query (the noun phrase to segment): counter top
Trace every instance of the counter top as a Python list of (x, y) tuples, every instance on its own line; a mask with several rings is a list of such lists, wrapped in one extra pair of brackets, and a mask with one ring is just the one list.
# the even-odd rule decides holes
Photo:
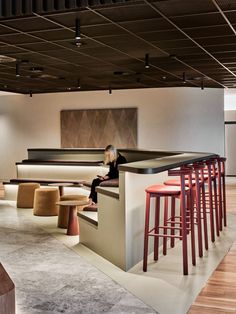
[(187, 163), (191, 163), (195, 162), (209, 159), (213, 157), (216, 157), (217, 155), (213, 153), (205, 153), (185, 152), (176, 152), (176, 155), (169, 156), (158, 158), (140, 161), (124, 164), (120, 165), (119, 168), (120, 171), (124, 171), (129, 172), (141, 174), (153, 174), (161, 172), (178, 167)]

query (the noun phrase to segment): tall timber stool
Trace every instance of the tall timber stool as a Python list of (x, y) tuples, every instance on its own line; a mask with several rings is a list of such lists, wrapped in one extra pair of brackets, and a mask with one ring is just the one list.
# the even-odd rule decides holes
[[(191, 235), (192, 261), (193, 266), (196, 264), (195, 247), (194, 222), (191, 190), (185, 186), (185, 176), (188, 176), (190, 182), (191, 180), (192, 169), (180, 169), (178, 170), (169, 170), (167, 175), (176, 176), (180, 176), (181, 185), (179, 186), (155, 185), (151, 186), (146, 189), (146, 208), (145, 221), (144, 242), (143, 271), (147, 271), (148, 243), (149, 237), (154, 237), (154, 260), (158, 261), (159, 242), (159, 238), (163, 238), (163, 254), (166, 255), (166, 242), (167, 238), (173, 239), (177, 238), (182, 240), (183, 275), (188, 275), (188, 264), (187, 241), (187, 236), (190, 231)], [(154, 227), (150, 229), (150, 220), (151, 198), (155, 198), (156, 201), (155, 206), (155, 212)], [(175, 199), (180, 198), (180, 220), (176, 220), (175, 209)], [(163, 217), (163, 224), (160, 224), (160, 204), (161, 198), (164, 198)], [(171, 198), (171, 220), (167, 220), (168, 214), (168, 199)], [(189, 221), (187, 221), (187, 211), (189, 211)], [(186, 196), (190, 197), (188, 202)], [(169, 230), (171, 234), (167, 234)], [(174, 232), (179, 230), (179, 233)]]

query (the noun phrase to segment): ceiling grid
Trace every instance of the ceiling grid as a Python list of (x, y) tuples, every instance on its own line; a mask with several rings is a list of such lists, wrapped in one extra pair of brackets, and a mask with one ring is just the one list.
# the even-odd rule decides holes
[[(87, 1), (63, 0), (55, 1), (51, 0), (41, 1), (24, 0), (6, 1), (0, 0), (0, 89), (6, 91), (12, 91), (20, 93), (38, 93), (83, 90), (92, 90), (167, 87), (188, 86), (202, 88), (206, 87), (215, 88), (236, 88), (236, 0), (137, 0), (93, 0)], [(78, 18), (80, 22), (81, 40), (75, 40), (75, 22)], [(148, 60), (148, 67), (145, 67), (146, 62), (145, 55)]]

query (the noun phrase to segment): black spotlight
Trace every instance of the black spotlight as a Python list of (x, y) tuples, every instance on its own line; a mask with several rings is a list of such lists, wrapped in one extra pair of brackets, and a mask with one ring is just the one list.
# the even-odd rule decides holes
[(109, 88), (109, 94), (112, 94), (112, 89), (110, 85)]
[(16, 66), (16, 77), (20, 77), (20, 63), (21, 62), (17, 61)]
[(31, 89), (30, 92), (30, 97), (34, 96), (33, 95)]
[(81, 89), (81, 86), (80, 79), (78, 79), (77, 84), (77, 88), (80, 89)]
[(186, 74), (187, 73), (183, 72), (182, 79), (183, 83), (186, 84)]
[(204, 78), (202, 76), (201, 83), (201, 89), (204, 90)]
[(75, 38), (76, 40), (80, 40), (81, 39), (80, 26), (80, 22), (79, 18), (77, 18), (75, 24)]
[(147, 52), (145, 55), (145, 67), (146, 69), (150, 68), (149, 61), (149, 55)]

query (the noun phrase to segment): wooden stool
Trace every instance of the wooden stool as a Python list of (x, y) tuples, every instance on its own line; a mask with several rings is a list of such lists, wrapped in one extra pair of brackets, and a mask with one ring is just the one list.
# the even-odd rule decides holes
[(70, 200), (72, 201), (62, 201), (55, 203), (58, 205), (63, 206), (67, 208), (69, 207), (69, 215), (67, 231), (67, 235), (72, 235), (70, 236), (79, 235), (79, 228), (77, 214), (77, 208), (78, 206), (82, 206), (88, 204), (88, 201), (74, 201)]
[[(68, 225), (69, 215), (69, 206), (63, 206), (59, 205), (58, 223), (57, 227), (67, 229)], [(64, 195), (60, 197), (60, 201), (75, 201), (84, 201), (88, 202), (88, 197), (84, 195)], [(83, 209), (85, 205), (81, 206), (77, 206), (77, 210), (83, 210)]]
[(34, 200), (34, 194), (36, 189), (39, 188), (40, 188), (40, 184), (32, 182), (28, 183), (21, 183), (18, 185), (17, 202), (17, 208), (33, 208)]
[(33, 210), (34, 215), (41, 216), (57, 216), (58, 214), (58, 207), (55, 203), (59, 201), (59, 192), (57, 188), (39, 188), (35, 190), (34, 207), (34, 212)]

